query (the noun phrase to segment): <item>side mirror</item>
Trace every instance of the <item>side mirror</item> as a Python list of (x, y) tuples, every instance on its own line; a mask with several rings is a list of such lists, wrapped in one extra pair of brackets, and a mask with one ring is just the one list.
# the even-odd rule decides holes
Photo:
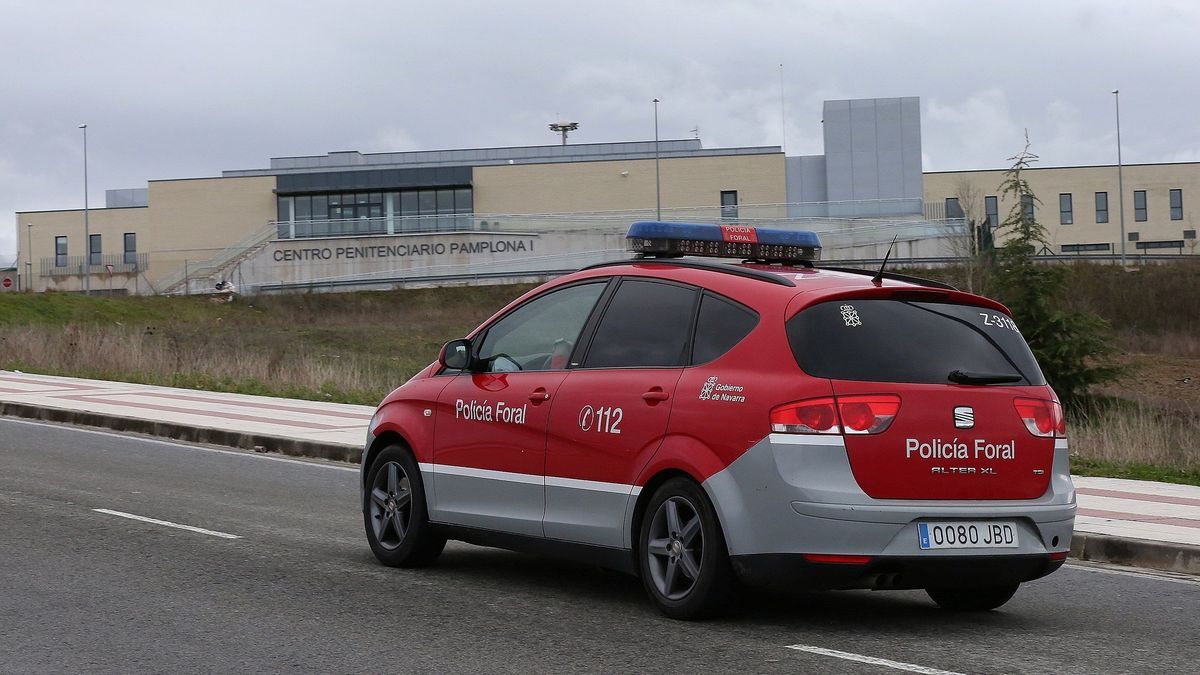
[(450, 341), (444, 345), (439, 354), (438, 361), (443, 367), (453, 370), (468, 370), (472, 360), (471, 355), (472, 346), (469, 339), (464, 338)]

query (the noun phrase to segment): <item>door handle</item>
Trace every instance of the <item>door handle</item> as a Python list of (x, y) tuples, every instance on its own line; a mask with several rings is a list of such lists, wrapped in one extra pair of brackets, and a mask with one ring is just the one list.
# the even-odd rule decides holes
[(643, 394), (642, 397), (645, 401), (652, 404), (658, 402), (665, 401), (669, 398), (669, 394), (661, 389), (660, 387), (654, 387)]
[(540, 403), (549, 400), (551, 396), (545, 389), (539, 387), (532, 392), (528, 397), (531, 402)]

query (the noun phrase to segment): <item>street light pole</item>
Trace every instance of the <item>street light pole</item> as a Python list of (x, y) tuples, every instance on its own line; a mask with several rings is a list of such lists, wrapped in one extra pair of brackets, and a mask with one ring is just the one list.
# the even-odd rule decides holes
[(26, 283), (25, 288), (30, 291), (33, 291), (32, 270), (32, 223), (27, 222), (27, 239), (26, 262)]
[(661, 186), (659, 164), (659, 141), (658, 118), (658, 105), (661, 99), (655, 98), (653, 100), (654, 107), (655, 157), (656, 195), (656, 220), (661, 220)]
[(84, 173), (84, 224), (85, 228), (84, 247), (85, 252), (84, 261), (84, 288), (85, 294), (90, 294), (90, 268), (91, 264), (90, 259), (90, 233), (88, 199), (88, 172), (87, 149), (87, 123), (78, 126), (83, 132), (83, 151)]
[(1123, 268), (1126, 264), (1126, 237), (1124, 203), (1123, 174), (1123, 165), (1121, 153), (1120, 126), (1119, 103), (1119, 90), (1115, 89), (1110, 92), (1114, 95), (1116, 115), (1117, 149), (1118, 158), (1119, 204), (1120, 214), (1119, 218), (1120, 226), (1120, 248), (1121, 254), (1120, 261)]

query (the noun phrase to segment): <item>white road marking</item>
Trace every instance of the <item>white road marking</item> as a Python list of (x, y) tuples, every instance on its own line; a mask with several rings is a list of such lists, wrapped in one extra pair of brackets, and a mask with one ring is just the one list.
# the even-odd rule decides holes
[(1098, 573), (1133, 577), (1151, 580), (1170, 582), (1195, 586), (1200, 586), (1200, 577), (1194, 577), (1187, 575), (1161, 571), (1144, 571), (1133, 568), (1124, 567), (1086, 561), (1073, 561), (1066, 563), (1065, 567), (1076, 570)]
[(41, 422), (7, 417), (2, 417), (2, 421), (98, 435), (163, 445), (179, 448), (265, 460), (306, 466), (353, 472), (357, 473), (360, 469), (356, 466), (340, 466), (316, 461), (296, 459), (246, 451), (220, 449), (199, 445), (148, 437), (134, 433), (125, 434), (65, 424)]
[(919, 673), (927, 675), (963, 675), (954, 671), (948, 671), (912, 664), (874, 657), (813, 646), (797, 644), (786, 647), (790, 649), (862, 663), (886, 667), (909, 672)]
[(95, 512), (111, 515), (134, 520), (163, 526), (175, 528), (227, 539), (240, 539), (240, 536), (222, 532), (176, 523), (123, 512), (106, 509), (91, 509)]

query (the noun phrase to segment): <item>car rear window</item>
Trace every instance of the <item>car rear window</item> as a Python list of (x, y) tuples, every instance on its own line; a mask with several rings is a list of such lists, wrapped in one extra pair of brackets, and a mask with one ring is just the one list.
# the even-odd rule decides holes
[(951, 371), (1016, 376), (1020, 378), (1007, 384), (1041, 385), (1046, 383), (1029, 348), (1012, 319), (1000, 312), (977, 306), (940, 303), (871, 299), (824, 302), (807, 308), (788, 320), (786, 328), (792, 351), (800, 367), (812, 376), (846, 380), (945, 384)]

